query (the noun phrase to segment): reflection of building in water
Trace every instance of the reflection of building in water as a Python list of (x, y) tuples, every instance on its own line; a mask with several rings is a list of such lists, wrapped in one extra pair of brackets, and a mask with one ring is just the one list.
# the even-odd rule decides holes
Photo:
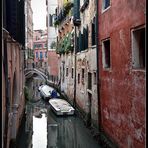
[(47, 115), (47, 131), (48, 135), (47, 133), (47, 139), (48, 143), (47, 143), (49, 148), (52, 147), (58, 147), (58, 125), (56, 121), (51, 117), (53, 116)]
[[(41, 106), (34, 106), (31, 104), (27, 104), (26, 107), (26, 116), (25, 131), (27, 134), (27, 148), (32, 148), (32, 147), (36, 148), (35, 144), (36, 138), (37, 140), (41, 133), (43, 137), (44, 138), (42, 139), (47, 139), (47, 134), (44, 133), (47, 133), (47, 128), (45, 132), (46, 125), (43, 124), (48, 122), (42, 120), (44, 120), (45, 118), (46, 121), (46, 114), (45, 117), (44, 117), (43, 113), (46, 113), (46, 111), (44, 108), (43, 110)], [(45, 140), (44, 141), (44, 142), (40, 142), (38, 143), (44, 147), (42, 144), (44, 144), (44, 143), (45, 142), (47, 143)], [(40, 127), (39, 131), (42, 131), (40, 132), (37, 131), (37, 125), (39, 129)], [(35, 119), (40, 119), (38, 120)]]
[(40, 99), (40, 92), (38, 90), (38, 86), (39, 88), (40, 84), (44, 84), (45, 82), (45, 80), (44, 80), (39, 77), (34, 77), (33, 80), (33, 87), (34, 97), (33, 95), (34, 98), (32, 99), (36, 100)]
[(27, 137), (28, 142), (27, 140), (28, 148), (32, 148), (32, 142), (33, 128), (33, 106), (31, 105), (26, 105), (26, 119), (25, 128), (25, 132), (29, 133), (28, 134), (28, 139)]
[(43, 113), (41, 118), (39, 118), (35, 116), (33, 116), (33, 133), (32, 140), (33, 148), (38, 148), (36, 147), (41, 148), (47, 148), (47, 118), (45, 113)]

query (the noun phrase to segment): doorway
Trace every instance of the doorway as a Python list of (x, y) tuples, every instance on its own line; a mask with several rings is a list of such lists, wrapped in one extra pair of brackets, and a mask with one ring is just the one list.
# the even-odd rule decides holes
[(91, 126), (91, 121), (92, 115), (91, 115), (92, 101), (92, 94), (88, 92), (88, 111), (87, 122), (87, 126)]

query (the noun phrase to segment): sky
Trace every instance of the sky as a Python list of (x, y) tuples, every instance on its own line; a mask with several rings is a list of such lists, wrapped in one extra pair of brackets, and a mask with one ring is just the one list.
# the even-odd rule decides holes
[(42, 29), (44, 29), (42, 30), (46, 29), (46, 12), (47, 14), (46, 9), (46, 0), (31, 0), (31, 5), (33, 12), (33, 25), (34, 23), (33, 28), (33, 30)]

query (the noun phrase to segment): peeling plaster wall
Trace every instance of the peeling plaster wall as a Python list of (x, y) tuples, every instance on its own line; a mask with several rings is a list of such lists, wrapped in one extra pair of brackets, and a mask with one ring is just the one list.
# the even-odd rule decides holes
[[(61, 55), (60, 68), (61, 66), (61, 90), (65, 90), (64, 91), (70, 99), (72, 102), (74, 98), (74, 75), (75, 77), (74, 72), (74, 54), (72, 53), (68, 53), (70, 54)], [(68, 68), (68, 76), (66, 76), (66, 68)], [(64, 76), (63, 74), (63, 65), (65, 69)], [(73, 79), (72, 76), (72, 67), (73, 69)], [(64, 77), (64, 83), (63, 80), (63, 75)]]
[[(131, 37), (131, 29), (141, 25), (145, 24), (145, 0), (138, 1), (140, 0), (128, 1), (129, 0), (121, 1), (115, 1), (111, 0), (111, 7), (106, 11), (102, 14), (102, 1), (99, 1), (99, 53), (100, 81), (101, 85), (100, 90), (101, 101), (102, 123), (103, 128), (106, 133), (113, 139), (118, 143), (121, 148), (133, 148), (144, 148), (145, 142), (145, 70), (136, 70), (132, 68), (132, 60)], [(102, 59), (101, 40), (110, 37), (111, 61), (111, 67), (108, 71), (103, 68)]]
[[(97, 127), (98, 125), (98, 106), (97, 89), (97, 85), (93, 83), (97, 81), (95, 80), (94, 79), (94, 72), (96, 72), (96, 47), (92, 48), (91, 43), (91, 24), (93, 20), (96, 15), (96, 1), (94, 0), (90, 0), (89, 3), (88, 7), (84, 10), (84, 12), (80, 14), (81, 20), (81, 24), (77, 29), (77, 36), (80, 29), (83, 33), (83, 27), (89, 26), (88, 27), (88, 46), (89, 48), (84, 51), (77, 53), (77, 57), (76, 66), (77, 64), (76, 73), (76, 102), (77, 104), (83, 112), (87, 115), (89, 112), (89, 104), (88, 93), (89, 91), (92, 95), (91, 102), (91, 118), (93, 122)], [(73, 101), (74, 95), (74, 79), (75, 75), (73, 73), (73, 79), (71, 76), (72, 68), (76, 67), (75, 66), (74, 59), (74, 53), (70, 53), (68, 54), (62, 54), (59, 61), (61, 70), (59, 75), (61, 78), (61, 90), (63, 90), (67, 95), (70, 99), (72, 101)], [(87, 90), (88, 86), (88, 72), (92, 73), (92, 89), (91, 91)], [(84, 80), (82, 83), (82, 68), (84, 68)], [(80, 73), (80, 84), (78, 84), (78, 73)], [(71, 30), (71, 27), (68, 28), (68, 26), (64, 28), (67, 32), (67, 30)], [(84, 1), (80, 0), (80, 7), (82, 6)], [(66, 68), (68, 68), (68, 76), (66, 76)], [(62, 37), (63, 33), (64, 35), (64, 30), (59, 36)], [(63, 80), (63, 76), (64, 78), (64, 83)], [(63, 70), (64, 67), (64, 72)]]
[[(87, 114), (89, 109), (88, 108), (88, 93), (87, 89), (88, 81), (88, 72), (91, 72), (92, 74), (92, 92), (91, 90), (92, 98), (92, 107), (91, 112), (92, 118), (96, 125), (97, 125), (98, 119), (98, 106), (97, 89), (97, 85), (93, 83), (94, 81), (93, 73), (96, 72), (96, 49), (91, 49), (91, 50), (83, 52), (77, 54), (77, 64), (76, 81), (77, 79), (76, 86), (76, 101), (80, 108)], [(61, 73), (61, 90), (63, 90), (67, 95), (70, 99), (72, 101), (73, 101), (74, 93), (74, 75), (73, 73), (73, 78), (71, 77), (72, 71), (71, 69), (74, 68), (74, 56), (72, 53), (68, 53), (70, 54), (61, 55), (60, 61)], [(84, 84), (81, 83), (81, 78), (80, 80), (80, 84), (78, 84), (78, 74), (79, 72), (81, 77), (82, 75), (82, 69), (83, 67), (85, 72), (84, 77)], [(65, 71), (64, 74), (64, 82), (62, 81), (63, 75), (63, 62), (64, 64)], [(66, 68), (68, 68), (68, 76), (66, 76)]]
[(7, 56), (8, 54), (7, 63), (4, 64), (8, 64), (8, 78), (10, 81), (9, 96), (10, 102), (8, 117), (8, 123), (5, 124), (8, 124), (8, 135), (7, 140), (8, 146), (9, 148), (9, 143), (11, 139), (13, 139), (15, 140), (17, 135), (18, 129), (19, 128), (23, 113), (24, 109), (25, 102), (24, 95), (24, 69), (23, 71), (24, 65), (24, 58), (23, 51), (17, 42), (13, 41), (13, 43), (11, 39), (8, 39), (7, 48)]
[[(98, 122), (98, 106), (97, 89), (97, 85), (93, 82), (97, 80), (94, 80), (94, 72), (96, 72), (96, 50), (95, 48), (87, 51), (82, 52), (77, 54), (77, 82), (76, 82), (77, 84), (76, 89), (77, 87), (76, 93), (77, 91), (76, 98), (77, 104), (80, 106), (85, 113), (89, 113), (89, 106), (88, 93), (89, 91), (92, 95), (91, 104), (92, 102), (91, 109), (91, 114), (92, 118), (96, 125)], [(88, 72), (92, 73), (92, 91), (88, 90)], [(84, 68), (84, 81), (82, 84), (82, 68)], [(80, 75), (80, 82), (78, 85), (78, 72)]]

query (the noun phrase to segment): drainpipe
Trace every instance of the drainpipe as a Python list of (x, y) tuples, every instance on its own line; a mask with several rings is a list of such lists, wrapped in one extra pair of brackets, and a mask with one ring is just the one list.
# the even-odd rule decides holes
[(101, 108), (100, 93), (100, 83), (99, 68), (99, 43), (98, 39), (99, 41), (98, 34), (99, 34), (98, 29), (99, 22), (98, 21), (99, 11), (98, 0), (96, 0), (96, 6), (97, 4), (96, 9), (96, 23), (95, 21), (96, 25), (95, 23), (96, 27), (96, 57), (97, 65), (96, 63), (97, 67), (97, 72), (96, 70), (97, 74), (97, 90), (98, 104), (98, 122), (99, 128), (98, 129), (100, 134), (101, 130)]
[(76, 67), (77, 69), (76, 62), (76, 58), (77, 60), (76, 56), (77, 52), (76, 54), (77, 42), (77, 37), (76, 30), (76, 26), (74, 26), (74, 30), (75, 40), (74, 53), (74, 67), (75, 65), (74, 70), (74, 99), (73, 104), (75, 108), (76, 106)]

